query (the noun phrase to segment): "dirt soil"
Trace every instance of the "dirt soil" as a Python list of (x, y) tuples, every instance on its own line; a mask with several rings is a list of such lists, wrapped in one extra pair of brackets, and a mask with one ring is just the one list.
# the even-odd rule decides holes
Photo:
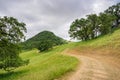
[(120, 67), (118, 67), (113, 64), (115, 62), (111, 62), (113, 61), (113, 59), (107, 56), (107, 57), (103, 55), (104, 56), (96, 55), (90, 55), (92, 54), (87, 55), (83, 55), (77, 52), (73, 51), (69, 51), (69, 54), (66, 50), (64, 53), (68, 55), (76, 57), (80, 62), (75, 71), (73, 71), (64, 75), (62, 78), (56, 80), (120, 80)]

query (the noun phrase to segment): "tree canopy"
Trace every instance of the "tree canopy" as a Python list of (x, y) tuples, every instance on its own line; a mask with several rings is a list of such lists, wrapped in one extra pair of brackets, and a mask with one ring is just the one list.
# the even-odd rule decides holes
[(23, 65), (24, 62), (19, 56), (20, 49), (17, 43), (18, 43), (23, 39), (25, 38), (24, 33), (25, 31), (26, 33), (25, 23), (21, 22), (19, 22), (16, 18), (4, 16), (5, 17), (0, 17), (0, 69), (5, 69), (3, 70), (9, 71), (13, 69), (22, 65)]
[(111, 7), (109, 7), (105, 12), (98, 14), (100, 15), (95, 14), (91, 14), (86, 16), (86, 18), (77, 19), (74, 21), (73, 22), (70, 26), (69, 32), (70, 36), (70, 37), (75, 38), (77, 38), (79, 40), (84, 40), (82, 41), (93, 39), (99, 36), (100, 35), (104, 35), (111, 32), (113, 27), (114, 27), (115, 20), (117, 22), (116, 26), (120, 25), (119, 24), (120, 18), (120, 3), (119, 3)]
[(42, 51), (46, 51), (50, 49), (51, 47), (52, 49), (54, 45), (53, 41), (49, 40), (44, 40), (40, 42), (37, 48), (42, 52)]
[(117, 3), (117, 4), (110, 7), (106, 10), (105, 9), (105, 13), (111, 14), (112, 15), (116, 17), (116, 19), (114, 21), (114, 26), (117, 27), (118, 27), (118, 26), (120, 23), (120, 3)]

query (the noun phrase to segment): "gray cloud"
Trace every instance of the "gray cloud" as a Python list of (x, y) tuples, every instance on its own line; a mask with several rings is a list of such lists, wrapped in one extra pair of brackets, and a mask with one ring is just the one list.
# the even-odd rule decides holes
[(12, 16), (17, 18), (21, 21), (25, 22), (27, 25), (28, 33), (26, 34), (27, 38), (29, 38), (43, 30), (48, 30), (52, 31), (57, 35), (66, 39), (70, 39), (69, 38), (68, 32), (70, 24), (74, 19), (78, 18), (85, 17), (85, 15), (93, 13), (98, 13), (105, 10), (105, 9), (114, 4), (120, 1), (118, 0), (0, 0), (0, 15), (2, 16), (6, 15), (7, 16)]

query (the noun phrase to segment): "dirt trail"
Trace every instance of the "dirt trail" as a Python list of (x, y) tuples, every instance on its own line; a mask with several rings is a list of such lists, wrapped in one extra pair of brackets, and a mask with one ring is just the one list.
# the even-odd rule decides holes
[(74, 54), (69, 54), (67, 55), (73, 56), (79, 59), (80, 63), (81, 64), (77, 67), (76, 71), (75, 71), (71, 73), (66, 75), (60, 79), (57, 80), (120, 80), (120, 70), (116, 68), (114, 68), (109, 65), (105, 64), (105, 62), (101, 61), (91, 57), (85, 56)]

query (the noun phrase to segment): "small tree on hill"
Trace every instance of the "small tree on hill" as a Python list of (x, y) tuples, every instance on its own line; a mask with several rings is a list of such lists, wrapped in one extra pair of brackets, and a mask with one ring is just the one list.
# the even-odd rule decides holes
[(21, 22), (18, 22), (18, 20), (12, 17), (8, 17), (4, 16), (6, 17), (0, 17), (0, 69), (3, 69), (7, 71), (10, 71), (16, 68), (17, 67), (18, 67), (24, 64), (24, 63), (28, 63), (28, 60), (27, 62), (22, 60), (19, 56), (20, 49), (17, 43), (18, 43), (22, 40), (20, 39), (24, 39), (24, 34), (22, 33), (26, 32), (25, 24)]
[(42, 52), (48, 50), (54, 46), (54, 43), (50, 40), (42, 40), (39, 44), (38, 49)]

